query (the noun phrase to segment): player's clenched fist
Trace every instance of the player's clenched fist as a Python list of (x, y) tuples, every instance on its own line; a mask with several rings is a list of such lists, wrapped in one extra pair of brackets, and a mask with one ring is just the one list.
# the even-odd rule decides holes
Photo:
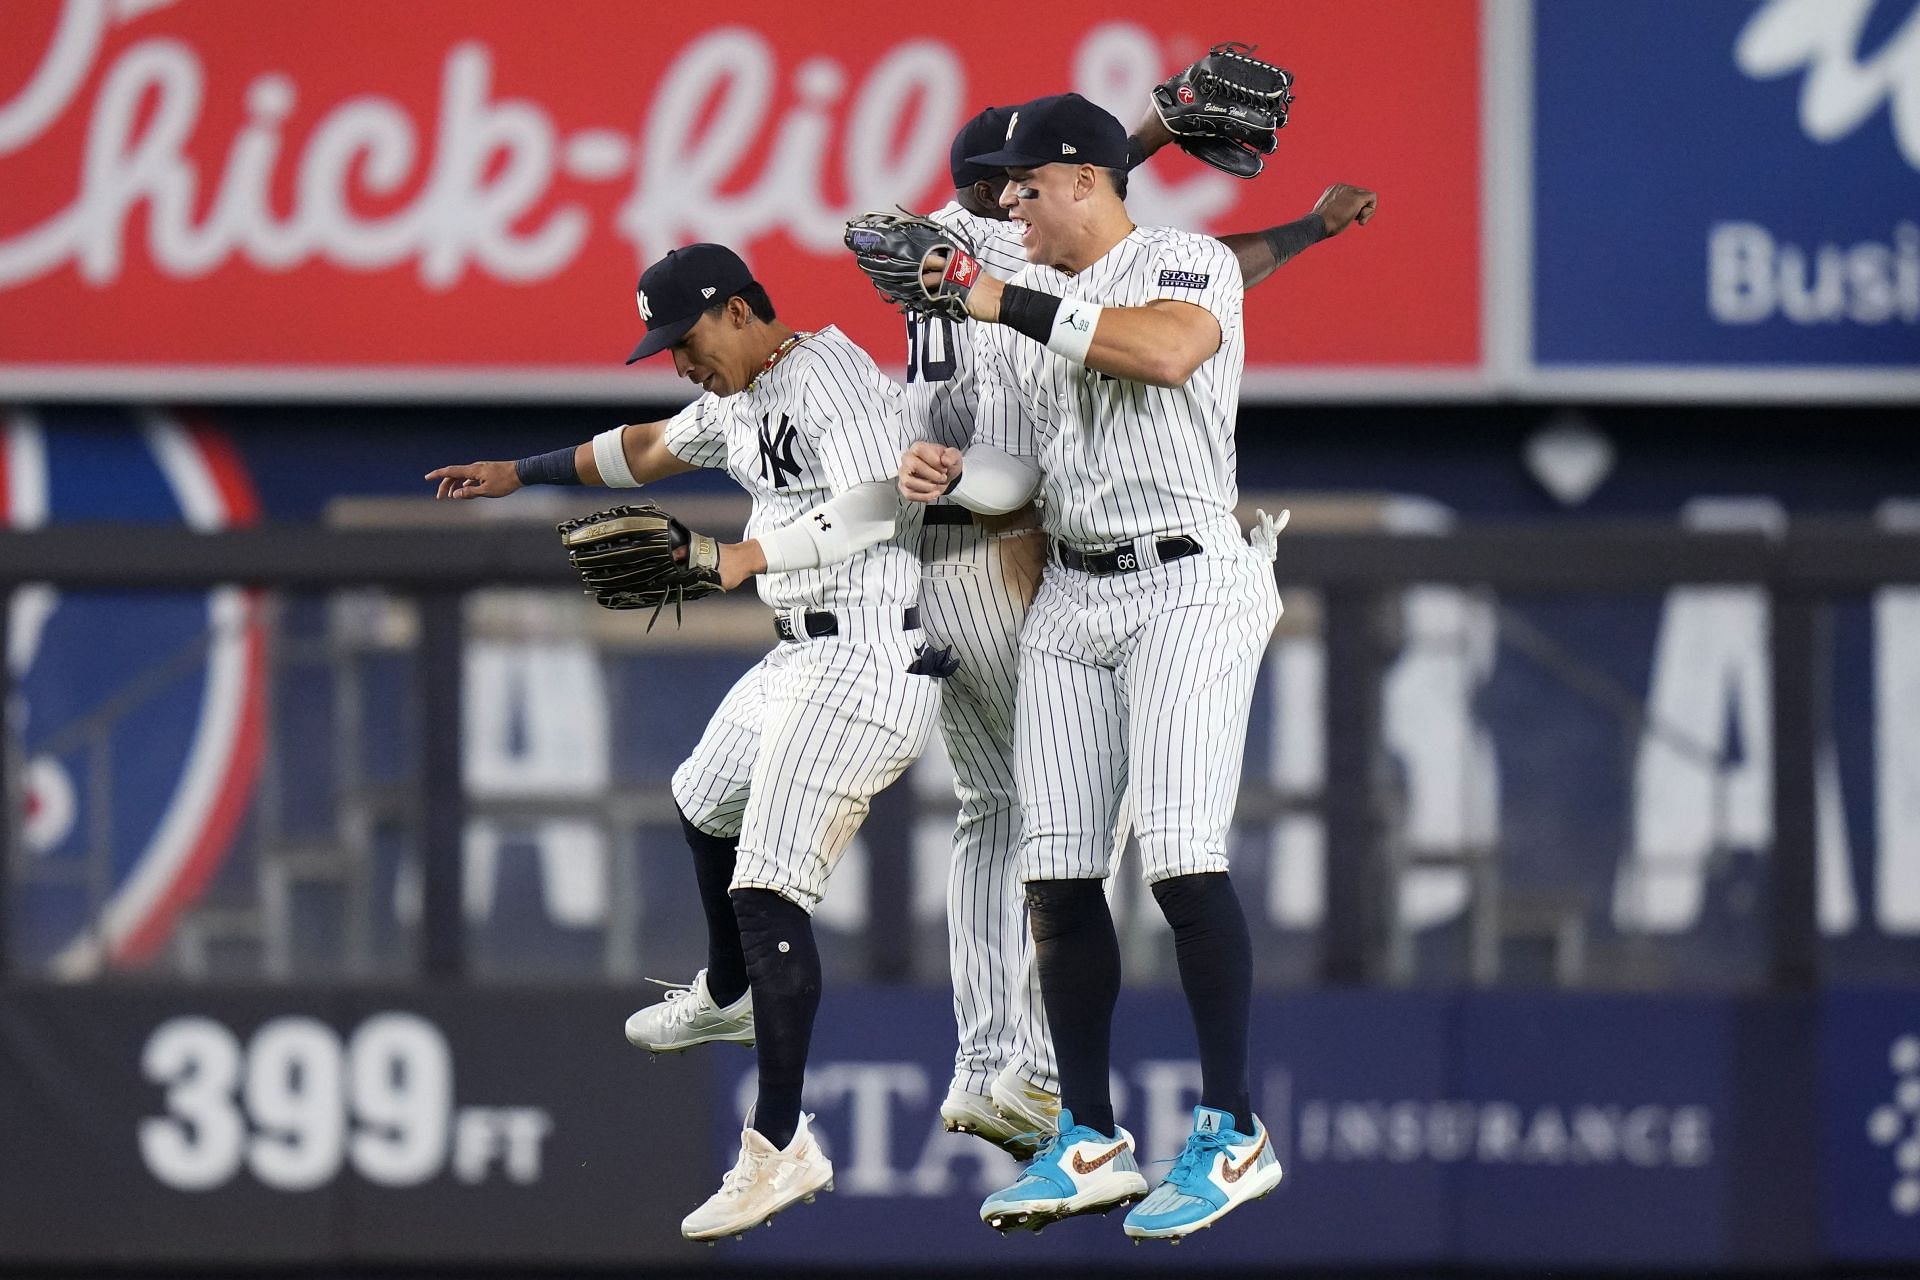
[(1337, 183), (1327, 188), (1314, 207), (1313, 212), (1318, 213), (1326, 225), (1328, 236), (1336, 235), (1354, 222), (1364, 225), (1369, 222), (1377, 207), (1377, 194), (1371, 190), (1349, 184)]
[(425, 479), (438, 482), (436, 499), (463, 499), (506, 496), (522, 487), (513, 462), (501, 461), (480, 462), (442, 467), (427, 473)]
[(910, 501), (929, 503), (946, 494), (961, 472), (963, 461), (961, 451), (951, 447), (925, 441), (915, 443), (902, 455), (899, 472), (899, 488), (902, 495)]

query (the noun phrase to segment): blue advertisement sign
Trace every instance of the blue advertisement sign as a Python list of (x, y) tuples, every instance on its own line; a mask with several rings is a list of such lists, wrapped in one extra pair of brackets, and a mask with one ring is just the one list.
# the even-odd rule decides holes
[(1533, 342), (1537, 366), (1920, 368), (1920, 6), (1909, 0), (1696, 0), (1624, 0), (1614, 3), (1534, 5)]
[[(1771, 1071), (1765, 1063), (1735, 1060), (1734, 1005), (1722, 999), (1309, 991), (1256, 1001), (1252, 1050), (1253, 1099), (1288, 1173), (1270, 1200), (1246, 1207), (1186, 1243), (1180, 1261), (1261, 1266), (1516, 1265), (1714, 1265), (1748, 1257), (1735, 1225), (1736, 1077)], [(977, 1217), (981, 1198), (1011, 1181), (1018, 1166), (977, 1139), (943, 1132), (937, 1112), (948, 1082), (953, 1031), (945, 1003), (910, 990), (828, 989), (816, 1031), (806, 1104), (835, 1163), (836, 1190), (733, 1245), (747, 1256), (786, 1263), (892, 1264), (937, 1256), (943, 1266), (1077, 1262), (1132, 1267), (1165, 1265), (1159, 1250), (1128, 1248), (1117, 1216), (1072, 1220), (1004, 1242)], [(1115, 1021), (1114, 1098), (1120, 1123), (1135, 1134), (1149, 1182), (1157, 1181), (1185, 1138), (1200, 1081), (1188, 1013), (1177, 991), (1127, 991)], [(714, 1177), (733, 1159), (755, 1078), (746, 1054), (715, 1054)], [(1809, 1161), (1779, 1171), (1802, 1206), (1812, 1197)]]
[(1823, 1210), (1828, 1255), (1837, 1260), (1861, 1262), (1920, 1261), (1920, 992), (1887, 989), (1833, 992), (1822, 1003), (1820, 1055)]

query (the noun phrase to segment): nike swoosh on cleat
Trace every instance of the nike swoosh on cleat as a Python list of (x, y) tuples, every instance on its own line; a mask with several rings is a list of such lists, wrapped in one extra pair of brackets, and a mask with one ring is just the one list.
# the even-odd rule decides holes
[(1238, 1166), (1223, 1157), (1222, 1178), (1229, 1184), (1236, 1182), (1250, 1170), (1265, 1148), (1267, 1141), (1267, 1134), (1263, 1132), (1252, 1153)]
[(1075, 1150), (1070, 1166), (1076, 1174), (1084, 1175), (1092, 1173), (1113, 1160), (1128, 1147), (1124, 1141), (1116, 1144), (1092, 1162), (1085, 1161), (1079, 1151)]

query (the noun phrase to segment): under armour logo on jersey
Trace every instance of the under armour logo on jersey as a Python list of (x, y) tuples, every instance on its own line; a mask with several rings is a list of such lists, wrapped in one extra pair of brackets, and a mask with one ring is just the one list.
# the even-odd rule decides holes
[(643, 322), (651, 321), (652, 307), (644, 291), (637, 291), (636, 295), (639, 314)]
[(801, 469), (793, 454), (797, 431), (784, 413), (777, 430), (772, 430), (770, 415), (764, 417), (758, 436), (761, 478), (777, 489), (784, 489), (792, 479), (797, 477)]
[(813, 519), (818, 528), (823, 531), (829, 531), (832, 527), (831, 523), (822, 512), (814, 512)]

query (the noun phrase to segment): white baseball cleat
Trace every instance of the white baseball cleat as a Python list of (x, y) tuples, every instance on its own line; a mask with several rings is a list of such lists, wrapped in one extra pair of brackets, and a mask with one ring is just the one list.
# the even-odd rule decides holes
[(1060, 1111), (1060, 1097), (1034, 1084), (1020, 1071), (1018, 1064), (1011, 1064), (999, 1073), (990, 1084), (989, 1093), (995, 1108), (1021, 1133), (1033, 1133), (1038, 1135), (1025, 1151), (1014, 1152), (1024, 1158), (1030, 1156), (1040, 1142), (1057, 1130)]
[(1017, 1120), (1009, 1120), (995, 1105), (992, 1098), (955, 1087), (950, 1089), (940, 1108), (940, 1115), (946, 1131), (973, 1134), (1022, 1160), (1030, 1159), (1046, 1135)]
[(625, 1023), (625, 1035), (631, 1044), (657, 1054), (679, 1052), (707, 1042), (728, 1042), (751, 1046), (756, 1042), (750, 990), (724, 1008), (715, 1003), (707, 988), (705, 969), (701, 969), (690, 984), (680, 985), (652, 980), (669, 989), (665, 1000), (632, 1013)]
[(733, 1168), (725, 1175), (718, 1191), (682, 1221), (682, 1235), (689, 1240), (712, 1241), (728, 1235), (738, 1235), (767, 1222), (780, 1211), (797, 1202), (812, 1202), (817, 1192), (833, 1190), (833, 1167), (809, 1128), (813, 1115), (803, 1114), (792, 1138), (785, 1148), (777, 1149), (749, 1123), (742, 1133), (741, 1152)]

